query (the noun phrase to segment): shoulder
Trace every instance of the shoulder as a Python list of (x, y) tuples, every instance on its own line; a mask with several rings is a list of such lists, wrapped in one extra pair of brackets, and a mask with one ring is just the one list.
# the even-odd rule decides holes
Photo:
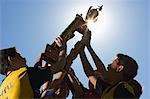
[(142, 88), (141, 84), (139, 83), (140, 82), (134, 79), (131, 80), (127, 82), (127, 83), (133, 87), (135, 94), (136, 97), (140, 97), (143, 91)]
[(135, 98), (135, 95), (133, 87), (126, 82), (122, 81), (120, 82), (116, 85), (116, 87), (114, 93), (114, 98)]
[(27, 70), (29, 77), (36, 78), (38, 77), (47, 78), (51, 77), (52, 73), (51, 75), (51, 71), (50, 68), (46, 67), (28, 67)]
[(102, 94), (102, 93), (106, 88), (110, 86), (110, 84), (109, 84), (103, 80), (99, 77), (97, 80), (95, 89), (97, 93)]
[(36, 67), (27, 67), (27, 70), (30, 72), (47, 72), (45, 71), (50, 72), (51, 72), (51, 69), (48, 67), (42, 67), (38, 66)]

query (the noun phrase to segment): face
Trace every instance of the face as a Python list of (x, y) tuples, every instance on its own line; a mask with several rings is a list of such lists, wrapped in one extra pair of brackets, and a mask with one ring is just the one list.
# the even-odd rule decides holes
[(109, 70), (107, 71), (116, 71), (119, 66), (120, 66), (119, 63), (119, 59), (117, 58), (115, 58), (112, 63), (108, 65), (107, 69)]
[(14, 67), (18, 68), (19, 67), (26, 66), (26, 62), (25, 58), (22, 57), (19, 53), (15, 53), (15, 57), (10, 57), (9, 62), (10, 60), (10, 64)]

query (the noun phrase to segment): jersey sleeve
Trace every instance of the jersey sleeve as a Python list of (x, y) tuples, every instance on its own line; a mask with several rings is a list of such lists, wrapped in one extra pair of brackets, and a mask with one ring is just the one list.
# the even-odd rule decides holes
[(35, 67), (28, 67), (28, 73), (29, 79), (33, 88), (35, 89), (39, 89), (43, 83), (44, 84), (47, 80), (48, 81), (52, 79), (52, 76), (50, 68), (46, 67), (47, 68)]
[(132, 99), (130, 98), (135, 98), (134, 94), (127, 88), (125, 87), (123, 83), (119, 85), (118, 85), (114, 93), (114, 98), (120, 98), (118, 99), (123, 98), (125, 98), (130, 99), (128, 98)]

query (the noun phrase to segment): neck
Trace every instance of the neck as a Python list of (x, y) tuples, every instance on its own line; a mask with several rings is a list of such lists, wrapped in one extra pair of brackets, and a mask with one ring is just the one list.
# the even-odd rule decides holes
[(22, 67), (26, 67), (24, 66), (19, 66), (21, 67), (13, 66), (9, 66), (9, 68), (7, 68), (6, 76), (7, 76), (13, 71), (17, 70)]

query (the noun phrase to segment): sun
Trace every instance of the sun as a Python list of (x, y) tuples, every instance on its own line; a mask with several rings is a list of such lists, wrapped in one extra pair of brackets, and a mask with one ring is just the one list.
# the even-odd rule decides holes
[[(89, 7), (90, 6), (85, 6), (86, 9), (81, 9), (83, 10), (82, 11), (80, 10), (82, 14), (83, 19), (87, 21), (87, 25), (89, 29), (92, 33), (91, 41), (95, 43), (93, 44), (99, 44), (101, 42), (103, 44), (105, 44), (108, 40), (109, 39), (114, 38), (112, 37), (117, 35), (112, 34), (113, 24), (114, 24), (114, 20), (112, 16), (113, 13), (106, 7), (104, 6), (100, 12), (99, 10), (99, 16), (98, 14), (97, 20), (98, 21), (94, 22), (91, 20), (86, 20), (85, 18), (87, 13), (86, 8), (87, 10)], [(82, 35), (79, 35), (77, 34), (74, 39), (73, 41), (75, 41), (75, 42), (79, 40), (81, 40)], [(83, 8), (82, 5), (81, 7)], [(86, 11), (83, 11), (84, 10)]]

